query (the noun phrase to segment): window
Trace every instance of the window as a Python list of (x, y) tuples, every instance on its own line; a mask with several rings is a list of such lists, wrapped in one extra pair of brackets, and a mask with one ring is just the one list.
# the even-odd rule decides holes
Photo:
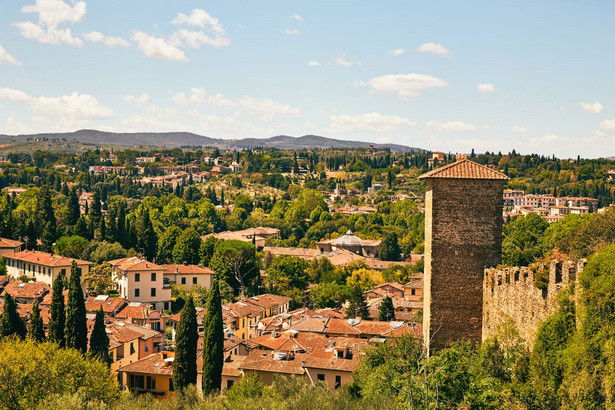
[(197, 277), (193, 277), (192, 279), (192, 283), (195, 284), (197, 284)]
[(164, 302), (164, 310), (169, 310), (169, 302)]
[(323, 374), (317, 374), (317, 380), (319, 381), (323, 381), (324, 383), (325, 379), (325, 375)]
[(233, 380), (227, 380), (227, 389), (231, 388), (233, 386), (234, 382)]
[(134, 342), (131, 342), (130, 345), (130, 354), (134, 354), (135, 353)]
[(181, 284), (184, 285), (186, 284), (186, 279), (187, 278), (183, 277), (181, 279)]
[(156, 297), (156, 288), (151, 288), (151, 297)]
[(149, 347), (147, 343), (145, 343), (144, 346), (144, 352), (147, 352), (145, 353), (149, 352)]
[(153, 272), (151, 274), (151, 280), (152, 282), (156, 281), (156, 274), (157, 273)]
[(135, 282), (140, 282), (140, 273), (135, 273)]
[(340, 375), (336, 375), (335, 378), (335, 387), (336, 389), (340, 387), (341, 385), (341, 377)]
[(140, 297), (140, 290), (139, 288), (136, 288), (134, 289), (135, 297)]
[[(151, 326), (152, 330), (156, 331), (160, 331), (160, 322), (151, 322)], [(165, 305), (165, 310), (167, 310), (166, 307)], [(166, 306), (166, 301), (165, 304)]]
[(138, 375), (130, 374), (130, 380), (129, 380), (131, 388), (139, 388), (143, 389), (144, 387), (144, 376), (142, 375)]
[(412, 296), (416, 295), (416, 289), (412, 289), (411, 291), (411, 295), (414, 295)]
[(156, 378), (151, 376), (147, 376), (146, 381), (146, 388), (149, 390), (155, 390), (156, 388)]

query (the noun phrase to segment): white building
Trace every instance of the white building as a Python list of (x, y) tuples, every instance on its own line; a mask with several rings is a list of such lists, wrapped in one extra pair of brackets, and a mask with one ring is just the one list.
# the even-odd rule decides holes
[(208, 290), (211, 288), (212, 280), (214, 273), (210, 268), (201, 266), (184, 264), (170, 264), (161, 266), (165, 269), (164, 278), (171, 282), (186, 288), (196, 285), (200, 286)]
[(170, 310), (171, 306), (171, 289), (164, 279), (165, 268), (137, 257), (131, 257), (115, 260), (109, 262), (113, 268), (113, 277), (118, 286), (119, 296), (125, 298), (131, 302), (140, 302), (152, 304), (157, 311)]
[(25, 250), (11, 254), (3, 255), (5, 259), (7, 267), (7, 274), (15, 278), (26, 276), (33, 279), (37, 282), (41, 282), (51, 286), (53, 282), (60, 273), (64, 273), (67, 278), (70, 276), (72, 262), (75, 261), (82, 275), (87, 274), (92, 263), (87, 261), (69, 258), (59, 255), (36, 251)]

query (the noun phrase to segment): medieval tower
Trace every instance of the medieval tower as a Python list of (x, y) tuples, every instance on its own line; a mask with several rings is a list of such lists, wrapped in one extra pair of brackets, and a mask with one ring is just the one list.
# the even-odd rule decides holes
[(503, 194), (503, 186), (507, 176), (490, 168), (465, 159), (431, 171), (421, 176), (426, 182), (425, 211), (425, 253), (423, 309), (423, 331), (426, 344), (433, 349), (443, 348), (454, 341), (463, 339), (480, 342), (482, 332), (483, 280), (485, 268), (497, 266), (501, 261)]

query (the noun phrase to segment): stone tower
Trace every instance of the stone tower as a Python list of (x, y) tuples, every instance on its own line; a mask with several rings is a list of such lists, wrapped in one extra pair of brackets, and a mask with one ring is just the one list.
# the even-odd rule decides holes
[(480, 342), (482, 330), (483, 286), (484, 269), (498, 265), (501, 261), (503, 194), (503, 183), (508, 179), (506, 175), (466, 159), (430, 171), (418, 178), (426, 180), (425, 212), (425, 252), (423, 311), (423, 332), (426, 345), (432, 349), (441, 349), (454, 341), (463, 339)]

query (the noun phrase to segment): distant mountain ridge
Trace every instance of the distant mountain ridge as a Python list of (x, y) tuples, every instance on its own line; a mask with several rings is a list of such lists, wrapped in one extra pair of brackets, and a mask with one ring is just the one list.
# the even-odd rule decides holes
[(343, 140), (312, 135), (307, 135), (299, 137), (294, 137), (281, 135), (268, 138), (257, 138), (231, 139), (213, 138), (188, 132), (151, 132), (129, 133), (117, 133), (94, 130), (84, 129), (73, 132), (63, 133), (46, 133), (22, 135), (8, 135), (0, 134), (0, 142), (21, 141), (35, 138), (64, 139), (94, 144), (101, 146), (108, 145), (144, 145), (169, 147), (194, 146), (201, 146), (214, 147), (222, 149), (243, 149), (259, 147), (265, 147), (282, 149), (329, 148), (367, 148), (371, 145), (379, 149), (387, 148), (395, 152), (424, 152), (424, 149), (397, 144), (381, 144), (359, 141)]

